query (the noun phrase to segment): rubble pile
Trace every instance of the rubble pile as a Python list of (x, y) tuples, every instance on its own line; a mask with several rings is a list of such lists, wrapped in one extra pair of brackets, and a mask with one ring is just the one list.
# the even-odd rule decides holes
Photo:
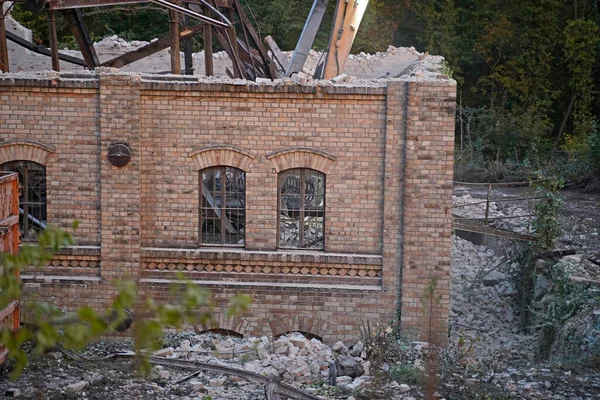
[(451, 299), (450, 316), (451, 336), (455, 344), (460, 340), (466, 340), (468, 344), (473, 346), (472, 354), (466, 355), (477, 361), (482, 361), (501, 353), (507, 358), (531, 360), (534, 355), (535, 337), (518, 333), (517, 311), (512, 298), (515, 290), (513, 281), (505, 268), (497, 268), (500, 257), (491, 249), (484, 246), (479, 246), (455, 236), (453, 240), (451, 268)]
[(265, 376), (304, 386), (309, 385), (320, 385), (326, 382), (340, 387), (350, 392), (367, 385), (370, 381), (370, 362), (366, 360), (364, 345), (360, 341), (350, 348), (346, 347), (343, 342), (338, 342), (331, 347), (314, 338), (309, 340), (300, 333), (292, 333), (270, 341), (268, 337), (242, 339), (212, 335), (195, 335), (181, 341), (179, 345), (162, 349), (156, 355), (168, 358), (195, 361), (241, 369)]
[[(513, 204), (515, 203), (497, 202), (489, 202), (488, 219), (493, 221), (493, 225), (501, 228), (520, 233), (531, 233), (532, 217), (528, 217), (532, 212), (519, 207)], [(460, 195), (453, 195), (453, 214), (459, 217), (471, 219), (484, 219), (486, 215), (486, 211), (487, 205), (485, 199), (478, 198), (474, 197), (469, 194), (460, 193)]]

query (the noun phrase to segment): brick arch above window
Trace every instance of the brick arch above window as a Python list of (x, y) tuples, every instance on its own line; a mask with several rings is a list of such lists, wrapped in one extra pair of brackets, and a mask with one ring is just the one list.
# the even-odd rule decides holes
[(313, 148), (296, 146), (282, 149), (267, 154), (267, 158), (271, 161), (277, 173), (288, 169), (299, 168), (309, 168), (327, 174), (337, 157), (335, 155), (325, 151)]
[(7, 139), (9, 140), (0, 141), (0, 164), (12, 161), (20, 160), (31, 161), (46, 166), (52, 154), (56, 151), (55, 147), (40, 142), (24, 139)]
[(198, 169), (199, 170), (211, 167), (220, 166), (228, 166), (240, 169), (244, 171), (248, 171), (249, 167), (256, 158), (256, 154), (240, 147), (232, 145), (213, 145), (201, 148), (190, 153), (189, 155), (194, 161)]

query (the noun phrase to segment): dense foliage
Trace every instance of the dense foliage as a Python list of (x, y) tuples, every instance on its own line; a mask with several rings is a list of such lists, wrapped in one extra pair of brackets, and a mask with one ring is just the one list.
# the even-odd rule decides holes
[[(505, 179), (518, 178), (513, 172), (547, 168), (557, 170), (569, 181), (594, 178), (600, 175), (600, 141), (597, 124), (599, 105), (598, 88), (600, 84), (599, 51), (600, 47), (598, 2), (593, 0), (503, 0), (371, 0), (352, 50), (369, 52), (384, 51), (388, 45), (414, 46), (419, 50), (445, 56), (459, 84), (459, 106), (457, 114), (457, 171), (463, 179)], [(145, 5), (132, 5), (114, 8), (86, 9), (87, 21), (94, 39), (113, 34), (129, 39), (149, 39), (167, 33), (167, 15), (156, 7)], [(284, 50), (294, 49), (312, 1), (274, 1), (242, 0), (243, 4), (261, 36), (272, 35)], [(47, 42), (46, 16), (44, 12), (36, 14), (17, 6), (12, 14), (35, 31), (38, 41)], [(326, 48), (336, 2), (330, 0), (327, 13), (315, 43), (315, 49)], [(61, 19), (59, 32), (61, 43), (72, 43), (67, 23)]]

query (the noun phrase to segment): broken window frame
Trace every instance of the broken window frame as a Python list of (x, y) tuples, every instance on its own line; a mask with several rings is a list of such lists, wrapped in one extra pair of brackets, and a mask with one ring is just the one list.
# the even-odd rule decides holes
[[(19, 228), (22, 240), (23, 242), (35, 241), (39, 232), (45, 230), (47, 225), (47, 186), (46, 182), (47, 178), (46, 169), (44, 165), (32, 161), (24, 160), (13, 160), (0, 165), (0, 170), (15, 172), (19, 174)], [(37, 213), (33, 210), (40, 209)], [(24, 218), (27, 214), (28, 218)]]
[[(277, 241), (279, 249), (292, 250), (324, 251), (326, 247), (325, 231), (326, 227), (326, 174), (314, 169), (306, 168), (293, 168), (278, 172), (277, 199)], [(322, 242), (321, 247), (306, 247), (309, 243), (305, 243), (304, 230), (306, 226), (305, 215), (305, 202), (299, 200), (298, 219), (298, 246), (293, 246), (285, 245), (282, 241), (281, 231), (282, 217), (282, 200), (283, 202), (282, 188), (285, 179), (293, 173), (297, 170), (300, 177), (299, 188), (300, 188), (299, 199), (305, 198), (306, 178), (312, 175), (322, 179), (323, 185), (323, 193), (322, 208), (320, 211), (316, 210), (311, 210), (322, 214), (321, 230), (322, 234), (316, 243)]]
[[(199, 170), (199, 203), (198, 207), (199, 229), (198, 237), (199, 245), (205, 247), (245, 247), (246, 219), (246, 172), (238, 168), (226, 166), (215, 166)], [(227, 178), (227, 171), (233, 171), (237, 174), (242, 174), (243, 180), (243, 188), (238, 192), (233, 193), (239, 197), (235, 199), (242, 202), (242, 207), (227, 207), (227, 198), (232, 192), (227, 190), (228, 185), (221, 182), (220, 187), (221, 204), (216, 209), (215, 204), (210, 204), (210, 200), (207, 199), (204, 192), (211, 189), (204, 187), (204, 174), (212, 173), (214, 178), (214, 186), (216, 190), (217, 184), (216, 174), (220, 172), (220, 176)], [(210, 233), (204, 231), (203, 221), (208, 217), (204, 215), (205, 210), (212, 210), (215, 214), (214, 221), (220, 221), (220, 235), (219, 240), (207, 241), (205, 239)], [(229, 210), (243, 213), (242, 220), (238, 219), (238, 224), (243, 226), (243, 233), (239, 233), (239, 226), (236, 231), (237, 243), (227, 243), (227, 231), (235, 228), (227, 218), (220, 218), (219, 215), (227, 215)], [(216, 235), (216, 228), (213, 234)]]

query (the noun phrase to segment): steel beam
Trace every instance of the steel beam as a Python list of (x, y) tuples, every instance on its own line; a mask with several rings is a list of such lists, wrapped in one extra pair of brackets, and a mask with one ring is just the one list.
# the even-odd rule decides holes
[(0, 71), (5, 72), (9, 72), (9, 64), (7, 42), (7, 33), (5, 23), (4, 11), (3, 8), (4, 2), (0, 2)]
[[(184, 73), (187, 75), (193, 75), (193, 71), (192, 44), (191, 38), (183, 39), (184, 63)], [(190, 17), (186, 15), (184, 17), (184, 25), (189, 27), (190, 23)], [(186, 8), (190, 7), (185, 3)], [(204, 25), (211, 26), (206, 24)], [(181, 41), (181, 35), (180, 38)]]
[(51, 9), (59, 10), (62, 9), (68, 9), (83, 8), (92, 7), (107, 6), (118, 5), (131, 4), (146, 3), (150, 0), (49, 0), (47, 2)]
[(80, 9), (74, 9), (67, 12), (70, 19), (72, 32), (78, 44), (80, 50), (88, 68), (89, 69), (93, 69), (100, 64), (92, 42), (88, 32), (82, 12)]
[[(132, 63), (153, 54), (169, 47), (170, 45), (170, 36), (168, 35), (137, 49), (105, 62), (100, 65), (102, 66), (119, 68)], [(179, 32), (179, 36), (180, 40), (190, 38), (196, 35), (204, 28), (205, 24), (199, 24), (195, 26)]]
[(230, 28), (232, 24), (228, 21), (222, 22), (185, 8), (173, 3), (166, 0), (151, 0), (151, 2), (159, 5), (169, 9), (173, 11), (176, 11), (189, 16), (210, 24), (223, 28)]
[[(298, 42), (284, 76), (290, 76), (294, 73), (301, 71), (305, 63), (319, 28), (327, 6), (328, 0), (314, 0), (314, 2)], [(339, 0), (343, 2), (345, 0)]]
[(57, 32), (56, 27), (55, 10), (51, 9), (48, 9), (49, 36), (52, 65), (52, 70), (56, 71), (60, 71), (59, 55), (58, 48)]
[(205, 24), (203, 32), (204, 48), (205, 73), (206, 76), (213, 76), (214, 74), (213, 54), (212, 37), (212, 26)]
[(265, 37), (265, 41), (269, 47), (272, 53), (273, 57), (285, 72), (286, 69), (288, 64), (287, 59), (273, 38), (269, 35)]
[[(233, 0), (233, 4), (238, 14), (243, 29), (248, 32), (251, 38), (255, 43), (259, 54), (263, 62), (265, 71), (268, 73), (271, 79), (277, 79), (277, 73), (275, 67), (269, 58), (266, 50), (261, 40), (247, 16), (240, 4), (239, 0)], [(250, 53), (251, 44), (247, 43), (248, 48)], [(328, 0), (324, 0), (326, 4)]]
[[(51, 8), (56, 10), (63, 9), (109, 6), (132, 4), (149, 3), (151, 0), (48, 0), (47, 2)], [(232, 0), (217, 0), (216, 2), (218, 7), (227, 8), (232, 8)], [(188, 3), (186, 0), (184, 3)]]
[[(50, 50), (41, 45), (37, 45), (24, 39), (13, 33), (7, 31), (6, 33), (7, 39), (36, 53), (48, 56), (52, 54)], [(58, 54), (58, 58), (63, 61), (82, 66), (87, 66), (84, 60), (78, 58), (63, 54), (59, 52)]]
[(171, 73), (174, 74), (181, 74), (180, 58), (179, 25), (178, 14), (176, 11), (170, 10), (169, 13), (170, 18), (169, 25), (170, 49)]

